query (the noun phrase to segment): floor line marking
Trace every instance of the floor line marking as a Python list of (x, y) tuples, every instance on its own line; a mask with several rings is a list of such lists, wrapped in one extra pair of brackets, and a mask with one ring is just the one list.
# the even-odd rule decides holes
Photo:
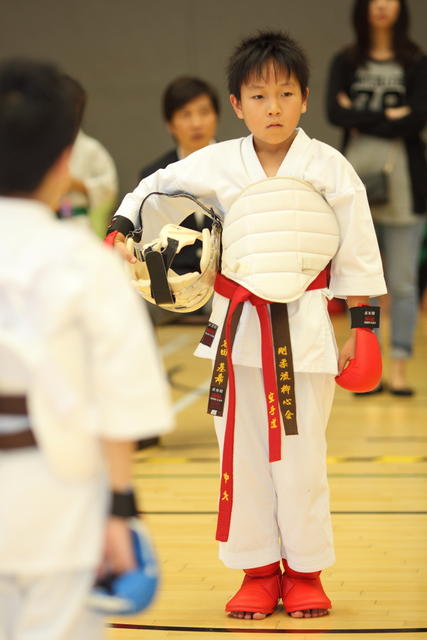
[(210, 378), (205, 380), (197, 387), (194, 390), (180, 398), (173, 406), (173, 410), (175, 414), (180, 412), (195, 402), (200, 396), (205, 394), (208, 390), (210, 382)]
[[(410, 479), (419, 478), (427, 478), (427, 474), (398, 474), (400, 473), (392, 474), (373, 474), (331, 473), (328, 474), (328, 478), (406, 478)], [(184, 479), (195, 478), (215, 479), (219, 477), (217, 473), (207, 474), (209, 473), (193, 474), (188, 474), (184, 473), (180, 474), (163, 474), (159, 473), (153, 474), (138, 473), (133, 475), (133, 479), (161, 479), (180, 478)]]
[(119, 629), (126, 629), (164, 631), (200, 632), (213, 633), (232, 633), (265, 634), (337, 634), (371, 634), (408, 633), (427, 633), (427, 628), (382, 628), (350, 629), (335, 629), (327, 628), (313, 629), (309, 628), (305, 629), (291, 629), (287, 628), (281, 629), (274, 628), (262, 629), (230, 627), (201, 627), (162, 625), (137, 624), (115, 623), (109, 623), (108, 627)]
[[(352, 511), (336, 510), (329, 512), (333, 515), (427, 515), (427, 511), (395, 511), (361, 510)], [(217, 515), (217, 511), (156, 511), (145, 510), (137, 512), (142, 515)]]
[[(346, 463), (365, 463), (404, 464), (423, 463), (427, 462), (427, 456), (357, 456), (359, 457), (351, 456), (345, 457), (327, 456), (327, 464)], [(182, 463), (217, 463), (219, 458), (217, 456), (213, 457), (204, 457), (170, 456), (158, 455), (160, 456), (140, 457), (137, 462), (148, 464), (166, 464), (178, 462)], [(182, 398), (173, 406), (176, 413), (181, 411), (198, 398), (202, 394), (196, 390)], [(199, 388), (203, 388), (206, 383), (206, 381), (201, 384)]]

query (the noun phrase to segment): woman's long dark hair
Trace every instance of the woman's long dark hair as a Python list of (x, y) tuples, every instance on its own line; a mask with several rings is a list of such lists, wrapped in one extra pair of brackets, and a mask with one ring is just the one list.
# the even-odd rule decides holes
[[(356, 66), (364, 64), (368, 58), (371, 45), (370, 28), (368, 17), (368, 12), (370, 0), (355, 0), (353, 8), (353, 25), (356, 35), (356, 42), (349, 48), (348, 52), (353, 62)], [(410, 39), (408, 34), (409, 28), (409, 13), (407, 0), (400, 0), (400, 10), (398, 18), (393, 28), (393, 48), (396, 58), (401, 64), (405, 65), (409, 64), (418, 58), (421, 54), (420, 48)]]

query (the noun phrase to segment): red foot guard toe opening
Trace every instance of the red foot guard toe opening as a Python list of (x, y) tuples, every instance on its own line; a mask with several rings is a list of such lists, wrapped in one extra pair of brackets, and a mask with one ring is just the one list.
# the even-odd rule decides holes
[(246, 574), (240, 588), (235, 595), (226, 605), (225, 611), (229, 612), (245, 612), (271, 614), (275, 609), (279, 600), (281, 591), (281, 570), (278, 562), (266, 566), (245, 570)]
[(320, 571), (305, 573), (293, 571), (284, 560), (285, 572), (282, 579), (282, 599), (284, 608), (289, 614), (298, 611), (306, 611), (312, 609), (331, 609), (332, 605), (330, 600), (324, 592), (320, 579)]

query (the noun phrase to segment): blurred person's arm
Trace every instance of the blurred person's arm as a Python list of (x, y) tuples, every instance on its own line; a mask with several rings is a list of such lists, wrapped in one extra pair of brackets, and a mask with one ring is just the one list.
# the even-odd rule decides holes
[(364, 111), (358, 110), (353, 108), (349, 95), (351, 78), (353, 73), (349, 64), (346, 59), (344, 54), (337, 54), (331, 62), (329, 73), (327, 88), (327, 113), (330, 123), (347, 129), (356, 128), (366, 125), (372, 125), (383, 121), (385, 116), (380, 112)]
[(133, 444), (136, 440), (161, 435), (172, 428), (173, 419), (167, 382), (150, 321), (138, 295), (131, 286), (119, 258), (90, 239), (93, 244), (91, 265), (82, 294), (82, 307), (90, 368), (89, 375), (92, 400), (96, 418), (93, 433), (101, 441), (110, 494), (110, 512), (105, 521), (104, 556), (101, 565), (101, 573), (107, 570), (118, 572), (133, 568), (134, 562), (128, 519), (137, 515), (134, 499), (131, 473)]
[(368, 125), (360, 128), (361, 132), (387, 138), (408, 137), (419, 134), (427, 124), (427, 56), (423, 56), (410, 68), (405, 72), (406, 84), (406, 96), (407, 104), (401, 107), (385, 109), (383, 121), (374, 125)]
[(327, 94), (327, 108), (328, 118), (331, 123), (348, 129), (356, 129), (362, 133), (375, 136), (387, 138), (407, 137), (419, 133), (425, 126), (427, 122), (427, 56), (416, 62), (410, 72), (406, 72), (408, 76), (407, 97), (408, 104), (400, 107), (386, 109), (378, 112), (357, 110), (353, 108), (349, 97), (351, 69), (341, 53), (333, 59), (329, 75)]
[[(115, 573), (131, 570), (136, 566), (132, 548), (130, 532), (127, 523), (127, 518), (110, 514), (106, 521), (102, 565)], [(116, 441), (103, 438), (101, 442), (106, 463), (111, 493), (129, 494), (133, 493), (131, 476), (132, 458), (134, 444), (130, 441)]]

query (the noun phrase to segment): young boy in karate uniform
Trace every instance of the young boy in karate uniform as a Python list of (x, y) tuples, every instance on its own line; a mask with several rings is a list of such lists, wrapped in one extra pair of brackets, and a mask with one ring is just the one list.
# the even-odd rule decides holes
[(104, 637), (102, 617), (88, 608), (88, 598), (101, 566), (119, 575), (136, 567), (128, 518), (136, 516), (131, 477), (133, 441), (165, 432), (172, 423), (165, 378), (156, 351), (149, 320), (123, 272), (123, 265), (85, 229), (66, 225), (55, 219), (55, 210), (70, 181), (69, 161), (79, 124), (64, 75), (53, 66), (29, 60), (11, 60), (0, 64), (0, 211), (2, 226), (0, 245), (0, 640), (99, 640)]
[[(224, 218), (222, 272), (216, 282), (210, 325), (214, 340), (202, 340), (195, 355), (212, 359), (232, 348), (222, 333), (237, 286), (242, 309), (232, 349), (235, 394), (228, 391), (223, 411), (212, 410), (222, 458), (222, 471), (217, 538), (220, 542), (220, 557), (228, 567), (245, 571), (243, 585), (225, 607), (233, 617), (261, 619), (273, 612), (281, 596), (286, 611), (293, 617), (315, 617), (325, 615), (332, 606), (320, 583), (320, 571), (334, 563), (334, 556), (326, 466), (325, 432), (334, 393), (335, 377), (356, 354), (356, 328), (352, 331), (338, 355), (326, 302), (332, 295), (346, 299), (350, 308), (368, 304), (369, 297), (386, 293), (380, 257), (364, 187), (349, 163), (336, 149), (309, 137), (298, 125), (301, 115), (306, 112), (308, 97), (308, 65), (304, 53), (294, 41), (282, 33), (269, 32), (244, 40), (233, 53), (228, 68), (230, 102), (238, 118), (243, 120), (251, 133), (248, 137), (211, 145), (141, 181), (132, 194), (127, 194), (113, 219), (108, 238), (130, 262), (136, 260), (125, 251), (124, 238), (134, 227), (142, 200), (149, 192), (188, 192), (221, 212)], [(284, 416), (297, 419), (297, 428), (275, 445), (280, 450), (271, 456), (269, 428), (284, 424), (268, 417), (265, 405), (275, 396), (266, 393), (266, 376), (261, 367), (264, 352), (257, 315), (265, 301), (286, 302), (293, 360), (294, 405)], [(326, 261), (316, 269), (300, 291), (283, 292), (283, 281), (296, 282), (280, 266), (297, 247), (288, 245), (288, 215), (281, 215), (283, 229), (271, 213), (270, 204), (286, 209), (286, 194), (274, 191), (283, 186), (281, 179), (293, 178), (312, 186), (326, 208), (332, 226), (324, 233), (320, 226), (326, 218), (317, 214), (308, 233), (314, 240), (314, 254), (325, 249)], [(235, 259), (237, 248), (244, 251), (246, 273), (240, 270)], [(306, 234), (307, 227), (297, 228), (304, 216), (304, 210), (293, 221), (299, 234)], [(302, 252), (295, 264), (306, 262), (310, 257)], [(330, 258), (330, 282), (324, 270)], [(271, 295), (264, 295), (258, 275)], [(230, 428), (235, 439), (230, 451)], [(222, 370), (216, 359), (213, 372)], [(267, 237), (268, 249), (259, 249)], [(249, 203), (253, 194), (258, 204)], [(229, 410), (232, 395), (235, 406)]]

